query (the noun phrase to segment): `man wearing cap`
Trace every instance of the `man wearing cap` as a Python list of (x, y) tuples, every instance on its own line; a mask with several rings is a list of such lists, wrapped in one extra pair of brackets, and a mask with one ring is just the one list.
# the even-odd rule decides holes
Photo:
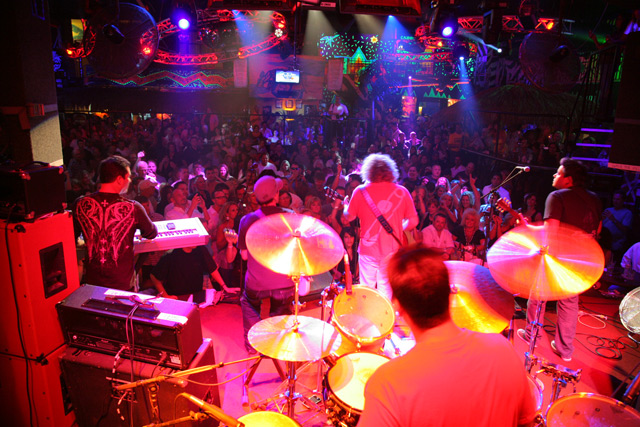
[(240, 300), (243, 318), (245, 345), (246, 350), (251, 354), (256, 352), (249, 343), (247, 337), (249, 331), (254, 324), (261, 320), (260, 314), (261, 299), (270, 298), (270, 309), (269, 316), (281, 315), (290, 313), (290, 307), (294, 297), (294, 283), (288, 276), (274, 272), (262, 265), (249, 253), (246, 243), (247, 232), (253, 223), (266, 216), (293, 211), (277, 206), (279, 199), (279, 192), (282, 187), (282, 180), (266, 175), (257, 180), (254, 186), (254, 195), (260, 207), (257, 211), (246, 214), (240, 221), (237, 245), (243, 260), (247, 260), (244, 291)]

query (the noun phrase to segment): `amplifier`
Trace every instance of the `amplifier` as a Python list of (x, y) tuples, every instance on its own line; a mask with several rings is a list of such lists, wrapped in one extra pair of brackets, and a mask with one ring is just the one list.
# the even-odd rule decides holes
[[(153, 423), (168, 422), (172, 419), (186, 417), (196, 408), (186, 399), (177, 397), (181, 392), (192, 394), (206, 402), (220, 407), (220, 395), (218, 390), (216, 369), (204, 370), (190, 375), (137, 387), (124, 391), (117, 391), (114, 386), (125, 384), (131, 381), (145, 380), (160, 375), (170, 375), (179, 372), (168, 368), (159, 368), (156, 364), (120, 359), (116, 362), (112, 356), (81, 349), (68, 347), (59, 360), (69, 399), (75, 413), (76, 425), (82, 427), (106, 426), (147, 425)], [(216, 364), (211, 339), (204, 339), (188, 369), (193, 369)], [(174, 425), (189, 427), (218, 426), (217, 422), (210, 418), (200, 422), (195, 420)], [(124, 422), (120, 417), (125, 417)]]
[(133, 359), (179, 369), (185, 369), (192, 360), (203, 340), (199, 311), (196, 304), (171, 299), (155, 298), (146, 295), (89, 285), (83, 285), (56, 306), (65, 341), (71, 346), (114, 355), (122, 350), (121, 355), (128, 357), (133, 354)]
[(20, 168), (0, 167), (0, 217), (6, 218), (11, 214), (10, 220), (33, 220), (50, 213), (63, 211), (66, 207), (65, 178), (63, 167), (54, 167), (42, 162), (36, 162)]

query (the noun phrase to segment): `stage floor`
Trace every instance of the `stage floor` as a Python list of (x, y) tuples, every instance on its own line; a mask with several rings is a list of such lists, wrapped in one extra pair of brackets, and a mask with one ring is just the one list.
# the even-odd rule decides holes
[[(627, 337), (627, 331), (620, 322), (618, 310), (621, 299), (608, 299), (591, 290), (580, 296), (580, 310), (607, 316), (606, 320), (585, 315), (579, 317), (574, 354), (571, 362), (565, 362), (553, 353), (550, 346), (555, 326), (556, 315), (552, 302), (545, 316), (545, 332), (539, 341), (535, 355), (550, 363), (557, 364), (575, 371), (581, 369), (581, 375), (576, 387), (577, 392), (595, 393), (611, 397), (616, 391), (618, 400), (637, 371), (640, 360), (640, 348)], [(218, 369), (218, 380), (227, 382), (219, 387), (223, 411), (236, 418), (261, 409), (251, 409), (256, 404), (272, 397), (281, 381), (272, 362), (266, 359), (261, 362), (249, 388), (248, 398), (243, 402), (243, 379), (242, 372), (251, 366), (251, 362), (231, 364)], [(213, 339), (216, 362), (231, 362), (249, 357), (243, 346), (242, 318), (239, 304), (222, 303), (202, 310), (203, 336)], [(326, 369), (315, 363), (299, 369), (297, 391), (320, 401), (319, 407), (323, 408), (322, 397), (322, 378)], [(323, 412), (310, 410), (299, 402), (296, 406), (295, 420), (304, 426), (326, 426), (327, 417)], [(548, 408), (552, 392), (552, 378), (540, 372), (538, 377), (544, 386), (542, 408)], [(316, 300), (307, 302), (300, 315), (320, 318), (320, 302)], [(513, 346), (524, 361), (528, 345), (515, 335)], [(573, 393), (573, 384), (569, 385), (560, 392), (561, 397)], [(524, 318), (516, 319), (516, 328), (524, 327)], [(622, 381), (628, 382), (620, 387)], [(286, 364), (281, 363), (284, 370)]]

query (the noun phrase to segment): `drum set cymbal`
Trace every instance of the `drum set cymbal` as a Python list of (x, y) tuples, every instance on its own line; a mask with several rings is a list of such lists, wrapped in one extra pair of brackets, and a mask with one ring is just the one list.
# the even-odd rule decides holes
[(312, 276), (326, 272), (337, 265), (345, 253), (344, 247), (338, 234), (331, 227), (319, 220), (310, 216), (287, 213), (282, 213), (265, 217), (252, 224), (247, 233), (246, 240), (247, 247), (252, 256), (261, 264), (275, 272), (290, 276)]
[(250, 330), (248, 334), (249, 343), (259, 352), (274, 359), (292, 362), (299, 362), (314, 361), (324, 358), (340, 347), (342, 340), (341, 336), (335, 328), (327, 322), (314, 318), (302, 316), (282, 315), (262, 320), (254, 325)]
[(445, 261), (449, 274), (449, 279), (452, 289), (452, 294), (450, 300), (450, 311), (452, 319), (457, 326), (474, 331), (486, 333), (500, 333), (507, 327), (515, 311), (513, 295), (501, 288), (492, 277), (489, 269), (474, 263), (459, 261)]
[(589, 289), (600, 277), (604, 269), (604, 254), (596, 240), (590, 235), (575, 227), (563, 224), (556, 227), (545, 226), (520, 226), (501, 236), (488, 252), (487, 260), (492, 276), (501, 287), (513, 294), (525, 298), (540, 300), (557, 300), (577, 295)]

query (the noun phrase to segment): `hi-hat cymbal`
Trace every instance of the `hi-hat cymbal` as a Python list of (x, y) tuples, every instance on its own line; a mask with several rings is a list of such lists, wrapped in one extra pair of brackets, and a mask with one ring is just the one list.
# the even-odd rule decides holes
[(460, 261), (445, 261), (449, 274), (449, 279), (453, 291), (450, 301), (450, 309), (452, 320), (460, 327), (479, 332), (488, 333), (499, 333), (507, 327), (514, 312), (514, 297), (498, 285), (493, 278), (489, 269), (473, 263)]
[(283, 213), (275, 215), (269, 215), (255, 222), (248, 230), (246, 238), (247, 247), (252, 256), (261, 264), (275, 272), (291, 276), (296, 275), (304, 275), (308, 276), (321, 274), (336, 266), (345, 253), (344, 247), (338, 234), (329, 226), (321, 221), (310, 216), (291, 213)]
[(333, 326), (326, 322), (314, 318), (303, 316), (296, 316), (299, 324), (295, 326), (295, 316), (287, 315), (282, 315), (265, 319), (254, 325), (248, 333), (248, 339), (250, 343), (258, 352), (275, 359), (294, 362), (313, 361), (326, 357), (341, 345), (341, 336)]
[(552, 227), (547, 224), (542, 226), (520, 226), (501, 236), (488, 252), (487, 259), (490, 270), (495, 280), (505, 289), (515, 295), (538, 300), (556, 300), (580, 294), (591, 287), (601, 275), (604, 269), (604, 255), (598, 243), (592, 236), (577, 228), (563, 224), (557, 227)]

